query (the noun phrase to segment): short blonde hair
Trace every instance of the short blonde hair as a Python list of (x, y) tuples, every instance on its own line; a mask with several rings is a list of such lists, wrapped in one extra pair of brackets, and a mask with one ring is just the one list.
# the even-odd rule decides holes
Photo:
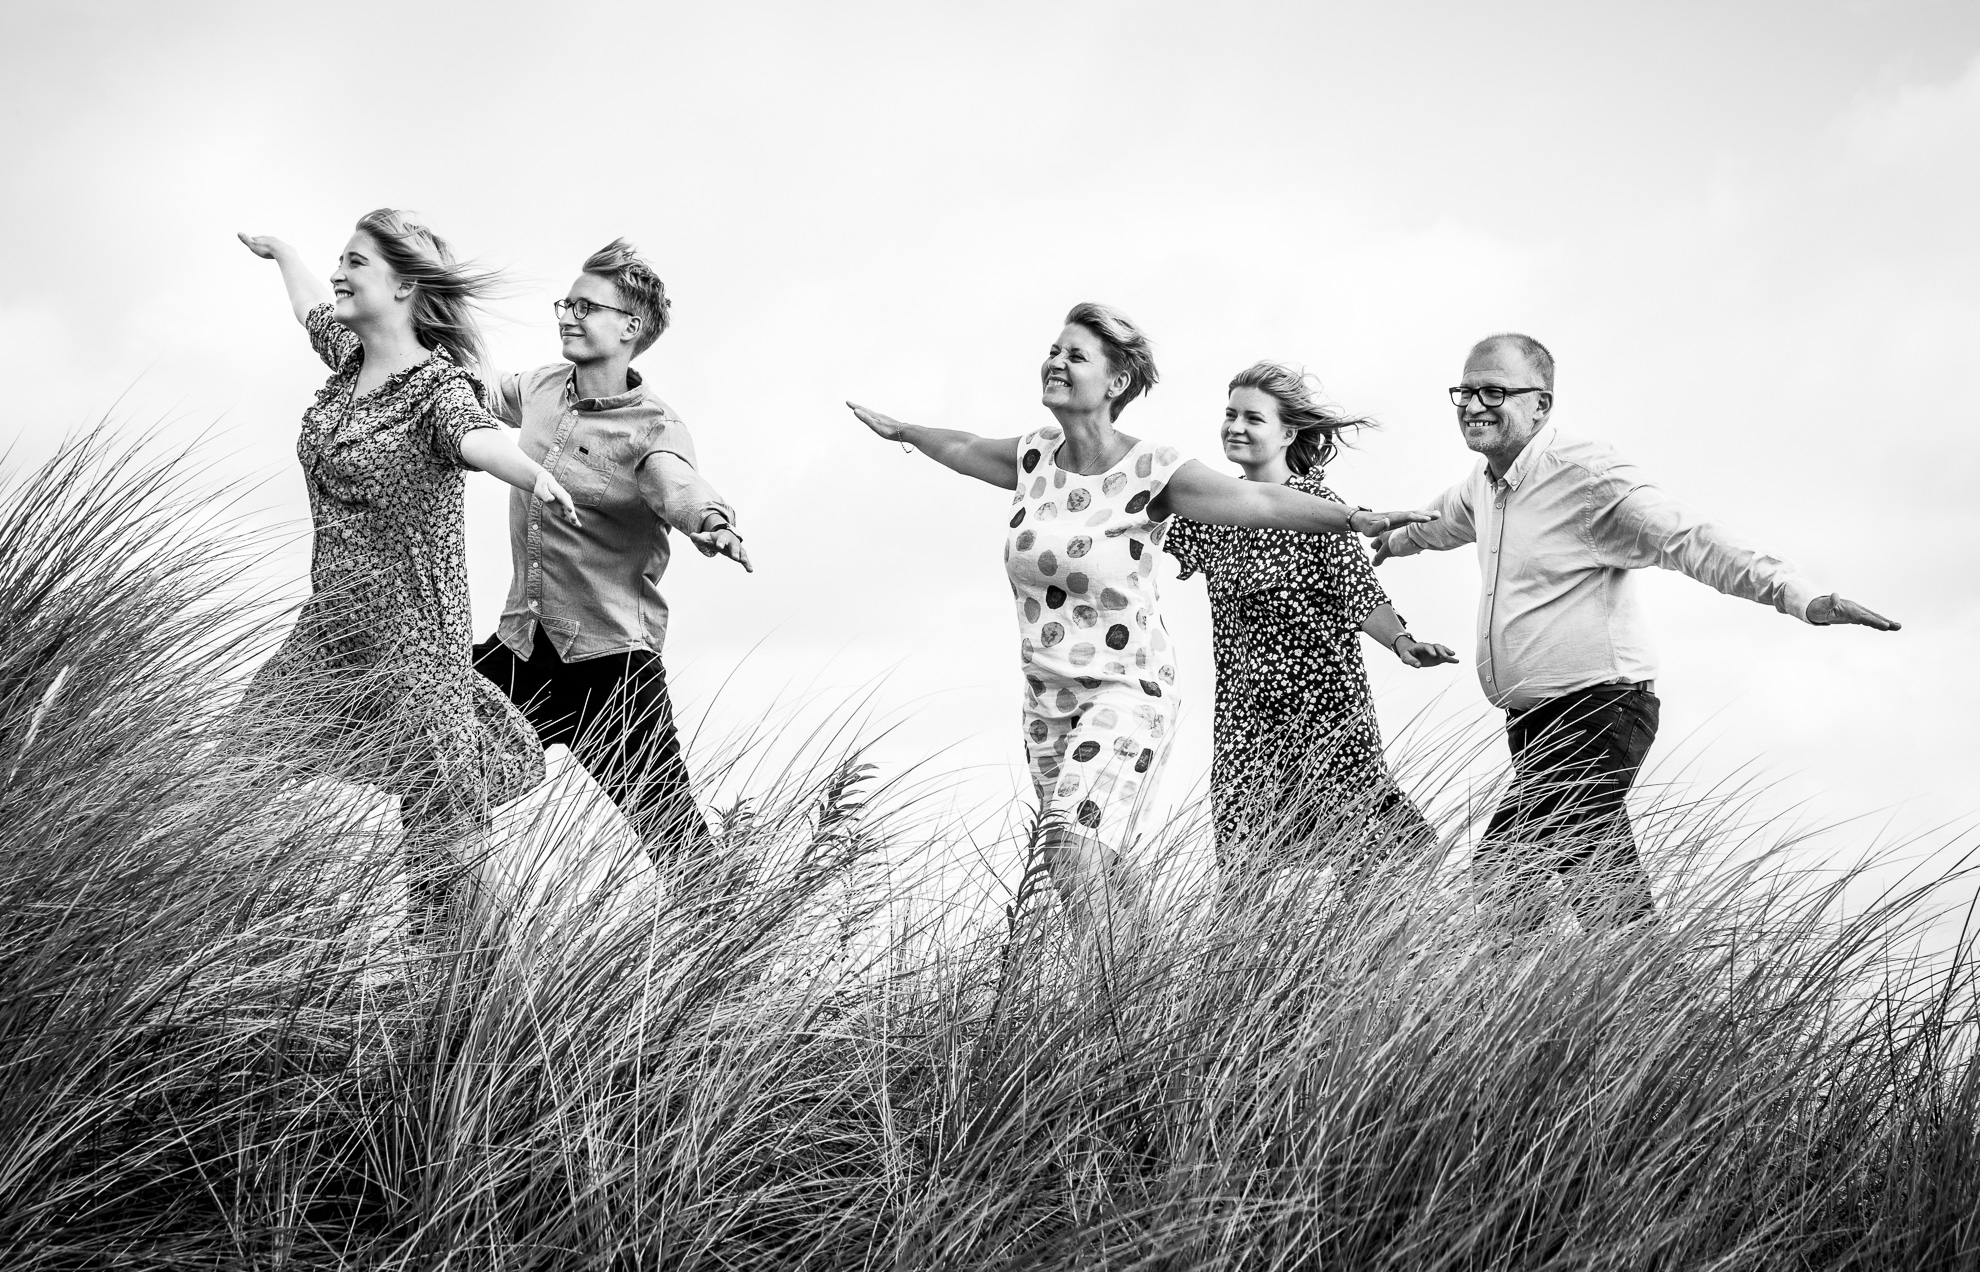
[(618, 289), (621, 299), (643, 322), (634, 343), (634, 356), (644, 353), (670, 326), (671, 304), (662, 281), (649, 264), (638, 256), (636, 246), (621, 236), (594, 253), (583, 264), (583, 272), (608, 279)]
[(1083, 302), (1074, 306), (1064, 319), (1064, 325), (1079, 325), (1092, 332), (1100, 341), (1107, 354), (1110, 367), (1114, 372), (1125, 372), (1129, 379), (1127, 389), (1110, 403), (1110, 418), (1117, 418), (1130, 402), (1152, 388), (1159, 378), (1149, 339), (1130, 319), (1112, 307), (1092, 302)]

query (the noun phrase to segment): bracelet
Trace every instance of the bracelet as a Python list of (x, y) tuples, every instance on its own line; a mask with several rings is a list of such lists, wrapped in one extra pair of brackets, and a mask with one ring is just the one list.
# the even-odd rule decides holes
[(1392, 653), (1397, 653), (1400, 658), (1399, 652), (1395, 648), (1397, 643), (1404, 639), (1415, 640), (1412, 634), (1406, 630), (1398, 633), (1389, 643)]
[(1367, 513), (1372, 516), (1372, 509), (1365, 506), (1361, 506), (1357, 505), (1352, 508), (1349, 515), (1349, 533), (1355, 533), (1352, 520), (1354, 515), (1361, 513)]

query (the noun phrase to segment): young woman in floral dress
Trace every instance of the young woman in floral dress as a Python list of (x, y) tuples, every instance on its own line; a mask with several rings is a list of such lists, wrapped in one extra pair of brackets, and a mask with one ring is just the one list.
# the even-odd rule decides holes
[(258, 671), (248, 691), (246, 709), (286, 720), (302, 731), (326, 771), (379, 785), (401, 797), (411, 919), (426, 928), (443, 921), (458, 870), (451, 845), (487, 823), (490, 807), (521, 794), (543, 778), (543, 752), (528, 724), (495, 686), (473, 671), (463, 523), (463, 474), (479, 468), (558, 506), (575, 522), (572, 498), (488, 415), (476, 375), (481, 345), (470, 304), (492, 281), (458, 264), (443, 239), (391, 209), (362, 217), (326, 285), (279, 238), (239, 236), (251, 252), (278, 263), (295, 315), (332, 374), (304, 415), (297, 447), (313, 514), (312, 593), (284, 644)]
[(1431, 519), (1423, 512), (1371, 513), (1286, 488), (1239, 481), (1115, 429), (1118, 414), (1158, 379), (1149, 340), (1126, 316), (1101, 304), (1075, 305), (1041, 366), (1042, 402), (1056, 422), (1024, 435), (993, 440), (962, 432), (911, 425), (849, 403), (857, 417), (878, 435), (913, 446), (953, 470), (1014, 492), (1004, 557), (1018, 612), (1026, 690), (1024, 716), (1026, 752), (1041, 811), (1042, 851), (1057, 888), (1078, 923), (1112, 912), (1106, 895), (1114, 863), (1127, 842), (1136, 803), (1147, 796), (1170, 736), (1176, 708), (1174, 654), (1160, 611), (1154, 558), (1176, 514), (1211, 523), (1283, 528), (1318, 534), (1383, 533), (1383, 528)]
[[(1261, 868), (1270, 856), (1337, 845), (1354, 849), (1343, 883), (1352, 883), (1374, 842), (1400, 842), (1427, 849), (1436, 836), (1386, 767), (1359, 640), (1364, 631), (1412, 668), (1457, 661), (1450, 648), (1417, 640), (1404, 628), (1359, 545), (1342, 537), (1178, 518), (1164, 545), (1189, 575), (1200, 570), (1206, 577), (1211, 601), (1217, 678), (1212, 779), (1213, 812), (1219, 860), (1228, 872), (1242, 857)], [(1243, 469), (1246, 481), (1339, 499), (1322, 481), (1342, 432), (1369, 423), (1323, 406), (1308, 375), (1262, 361), (1232, 379), (1220, 434), (1226, 457)]]

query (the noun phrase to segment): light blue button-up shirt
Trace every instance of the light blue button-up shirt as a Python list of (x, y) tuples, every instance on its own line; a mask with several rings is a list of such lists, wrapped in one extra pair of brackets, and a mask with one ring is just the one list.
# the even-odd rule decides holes
[(1482, 459), (1472, 474), (1429, 504), (1442, 518), (1390, 533), (1389, 550), (1397, 556), (1476, 543), (1482, 586), (1476, 620), (1477, 675), (1489, 701), (1518, 711), (1592, 685), (1655, 679), (1658, 664), (1630, 571), (1651, 565), (1679, 571), (1722, 592), (1768, 605), (1805, 621), (1816, 591), (1788, 562), (1742, 541), (1724, 527), (1685, 508), (1605, 443), (1564, 434), (1549, 424), (1533, 437), (1501, 480), (1493, 482)]
[(525, 491), (511, 490), (509, 516), (513, 573), (497, 636), (520, 657), (530, 657), (538, 629), (547, 634), (561, 658), (572, 662), (637, 649), (661, 652), (669, 615), (658, 586), (669, 560), (668, 528), (696, 532), (711, 511), (733, 524), (735, 511), (698, 475), (691, 437), (679, 417), (629, 370), (628, 392), (605, 398), (578, 398), (572, 366), (556, 363), (525, 373), (493, 376), (489, 412), (521, 431), (519, 447), (563, 484), (579, 507), (583, 525), (576, 527)]

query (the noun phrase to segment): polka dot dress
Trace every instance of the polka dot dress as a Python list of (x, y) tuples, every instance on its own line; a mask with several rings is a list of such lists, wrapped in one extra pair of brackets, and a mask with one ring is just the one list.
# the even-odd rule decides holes
[(1091, 476), (1068, 473), (1055, 463), (1064, 432), (1052, 425), (1019, 441), (1019, 478), (1004, 555), (1017, 609), (1025, 680), (1024, 727), (1028, 762), (1042, 811), (1048, 819), (1119, 850), (1137, 800), (1154, 782), (1176, 711), (1174, 650), (1159, 611), (1156, 561), (1169, 523), (1152, 519), (1148, 510), (1182, 460), (1176, 449), (1139, 442), (1111, 469)]

